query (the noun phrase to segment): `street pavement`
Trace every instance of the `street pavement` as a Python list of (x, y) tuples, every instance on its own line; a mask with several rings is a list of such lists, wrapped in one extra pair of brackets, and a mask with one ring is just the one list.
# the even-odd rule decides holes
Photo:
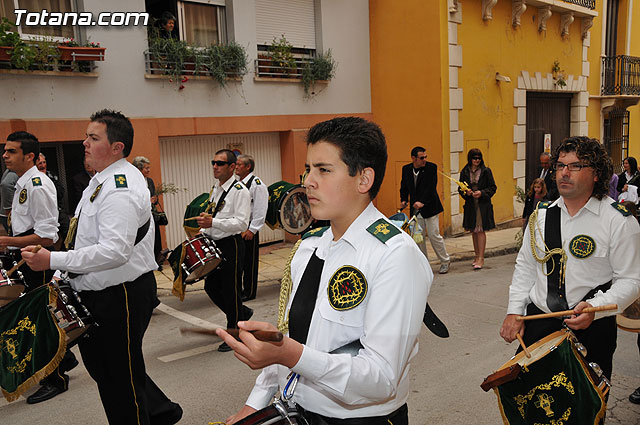
[[(458, 424), (469, 425), (502, 424), (495, 394), (480, 390), (482, 380), (510, 358), (516, 349), (516, 344), (507, 344), (499, 336), (498, 331), (505, 314), (509, 285), (515, 260), (515, 228), (487, 232), (487, 259), (483, 270), (472, 271), (473, 252), (470, 237), (446, 238), (447, 247), (455, 260), (448, 275), (436, 274), (439, 266), (436, 260), (432, 261), (435, 277), (429, 297), (429, 304), (447, 326), (451, 336), (446, 339), (439, 338), (424, 328), (419, 338), (420, 350), (412, 362), (409, 416), (411, 425)], [(225, 322), (224, 315), (213, 305), (204, 292), (201, 283), (191, 285), (183, 303), (170, 294), (171, 280), (158, 272), (159, 293), (162, 303), (154, 314), (145, 338), (144, 350), (148, 373), (171, 399), (181, 404), (185, 412), (181, 424), (206, 424), (223, 420), (242, 406), (259, 372), (251, 370), (236, 359), (232, 353), (220, 353), (215, 350), (220, 342), (217, 338), (180, 333), (181, 328), (187, 326), (218, 326)], [(24, 396), (12, 404), (0, 399), (0, 424), (97, 425), (106, 423), (95, 385), (82, 365), (71, 371), (70, 390), (49, 401), (35, 405), (27, 405)], [(607, 425), (640, 425), (640, 406), (628, 402), (627, 397), (640, 383), (640, 361), (635, 334), (618, 330), (618, 347), (614, 359), (613, 384), (607, 414)], [(246, 303), (255, 310), (254, 319), (275, 323), (277, 315), (277, 300), (282, 269), (290, 250), (290, 243), (261, 247), (260, 282), (257, 299)]]

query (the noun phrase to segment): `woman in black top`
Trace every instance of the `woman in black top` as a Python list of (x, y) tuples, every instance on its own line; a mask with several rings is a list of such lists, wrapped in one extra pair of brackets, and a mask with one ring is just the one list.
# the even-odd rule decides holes
[(478, 148), (470, 149), (467, 156), (468, 162), (460, 173), (460, 180), (468, 185), (470, 189), (465, 192), (459, 189), (460, 195), (465, 199), (463, 223), (464, 229), (472, 232), (472, 236), (475, 254), (475, 259), (472, 265), (475, 270), (481, 269), (484, 264), (484, 255), (486, 244), (486, 231), (495, 228), (494, 214), (491, 199), (497, 189), (491, 170), (484, 164), (482, 153)]
[(638, 171), (638, 167), (637, 160), (633, 157), (626, 157), (623, 162), (624, 171), (618, 175), (618, 181), (617, 190), (621, 193), (627, 191), (626, 185), (633, 184), (631, 185), (640, 186), (640, 172)]

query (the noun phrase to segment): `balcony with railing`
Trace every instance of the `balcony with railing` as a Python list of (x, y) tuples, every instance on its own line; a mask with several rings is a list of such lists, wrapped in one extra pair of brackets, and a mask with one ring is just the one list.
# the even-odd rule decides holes
[(601, 96), (627, 96), (640, 97), (640, 57), (622, 55), (614, 56), (602, 57), (602, 79)]
[(595, 9), (596, 0), (562, 0), (563, 2), (568, 3), (574, 4), (580, 6), (593, 10)]

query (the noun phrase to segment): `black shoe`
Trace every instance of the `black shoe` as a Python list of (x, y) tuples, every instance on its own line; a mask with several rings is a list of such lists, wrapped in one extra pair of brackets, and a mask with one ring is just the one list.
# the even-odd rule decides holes
[(77, 359), (76, 359), (74, 354), (74, 356), (66, 357), (60, 362), (59, 368), (62, 373), (68, 372), (76, 367), (79, 363)]
[(66, 391), (67, 391), (69, 379), (68, 376), (64, 375), (64, 387), (54, 386), (48, 383), (46, 383), (37, 391), (33, 394), (27, 398), (27, 404), (34, 404), (48, 400)]
[(151, 423), (155, 425), (172, 425), (178, 423), (182, 417), (183, 411), (179, 404), (175, 403), (171, 403), (174, 407), (171, 411), (161, 414), (155, 415), (150, 417)]
[(243, 306), (244, 310), (243, 319), (244, 321), (248, 321), (253, 315), (253, 309), (250, 308), (246, 306)]
[(629, 397), (629, 401), (635, 404), (640, 404), (640, 388), (639, 386)]
[(226, 344), (224, 341), (217, 349), (218, 352), (227, 352), (232, 351), (232, 348)]

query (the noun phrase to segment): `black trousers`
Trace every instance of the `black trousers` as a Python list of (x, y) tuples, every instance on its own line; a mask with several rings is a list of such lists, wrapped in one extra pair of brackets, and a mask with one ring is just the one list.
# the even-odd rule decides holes
[(383, 416), (341, 419), (326, 417), (303, 409), (299, 406), (297, 406), (298, 410), (301, 410), (303, 415), (310, 425), (408, 425), (408, 411), (407, 404), (404, 405), (388, 415)]
[(143, 337), (149, 323), (157, 294), (155, 278), (152, 272), (148, 272), (131, 282), (127, 282), (98, 291), (82, 291), (80, 295), (83, 303), (92, 315), (97, 324), (90, 329), (88, 337), (82, 338), (79, 343), (80, 352), (87, 371), (97, 384), (101, 400), (109, 423), (121, 425), (137, 424), (141, 425), (171, 423), (164, 420), (180, 407), (168, 399), (146, 373), (142, 349)]
[(248, 299), (255, 299), (257, 294), (258, 273), (259, 253), (259, 232), (257, 232), (251, 240), (245, 240), (243, 239), (245, 247), (242, 284), (242, 296)]
[(224, 258), (219, 267), (209, 273), (205, 279), (204, 289), (209, 297), (227, 316), (227, 328), (237, 328), (238, 321), (247, 319), (247, 309), (242, 304), (241, 298), (242, 288), (242, 275), (244, 255), (244, 242), (241, 236), (239, 234), (228, 237), (215, 241), (216, 245), (221, 251)]
[[(612, 367), (612, 360), (617, 344), (617, 329), (615, 316), (609, 316), (594, 321), (587, 329), (579, 330), (572, 330), (579, 342), (583, 344), (587, 350), (587, 354), (586, 358), (588, 362), (594, 362), (598, 364), (607, 378), (611, 379)], [(529, 346), (542, 338), (562, 328), (563, 324), (563, 320), (554, 318), (526, 321), (524, 334), (523, 338), (525, 345)], [(527, 315), (540, 314), (544, 312), (532, 303), (527, 306)]]

